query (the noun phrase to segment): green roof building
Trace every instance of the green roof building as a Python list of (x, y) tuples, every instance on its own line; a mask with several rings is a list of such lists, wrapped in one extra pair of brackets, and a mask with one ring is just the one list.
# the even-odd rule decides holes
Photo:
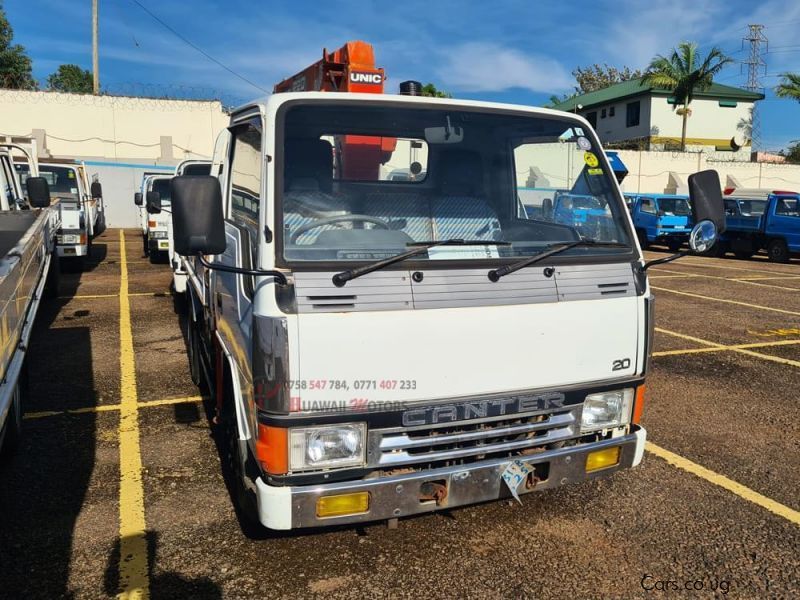
[[(642, 79), (633, 79), (593, 92), (573, 97), (554, 106), (555, 109), (580, 114), (592, 124), (604, 144), (611, 147), (654, 149), (677, 149), (680, 144), (682, 120), (669, 90), (657, 89), (642, 83)], [(711, 150), (732, 152), (742, 160), (749, 160), (751, 148), (747, 126), (754, 103), (764, 98), (763, 94), (715, 83), (708, 90), (697, 91), (691, 104), (687, 128), (687, 150)]]

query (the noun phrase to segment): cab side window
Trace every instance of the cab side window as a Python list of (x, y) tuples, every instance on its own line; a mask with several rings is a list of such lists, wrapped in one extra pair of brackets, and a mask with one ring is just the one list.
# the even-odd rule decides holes
[(652, 214), (656, 213), (654, 200), (650, 198), (643, 198), (641, 201), (641, 212)]
[(242, 229), (245, 244), (249, 247), (249, 263), (251, 267), (256, 264), (259, 242), (259, 223), (262, 182), (261, 155), (262, 134), (260, 122), (255, 120), (238, 127), (233, 131), (232, 158), (230, 173), (231, 198), (230, 219)]
[(784, 198), (778, 200), (776, 206), (775, 213), (779, 215), (788, 216), (800, 216), (800, 201), (795, 198)]

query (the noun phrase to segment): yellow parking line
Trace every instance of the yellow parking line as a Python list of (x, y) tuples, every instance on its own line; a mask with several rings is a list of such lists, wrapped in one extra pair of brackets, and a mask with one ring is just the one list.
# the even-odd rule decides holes
[[(77, 414), (96, 413), (110, 411), (118, 411), (122, 408), (120, 404), (114, 404), (110, 405), (102, 405), (69, 409), (58, 411), (49, 411), (27, 412), (23, 415), (23, 419), (35, 419), (72, 414)], [(139, 402), (137, 406), (140, 408), (145, 408), (188, 403), (195, 403), (204, 400), (204, 396), (188, 396), (182, 397), (170, 398)]]
[(800, 312), (781, 309), (731, 300), (712, 297), (688, 292), (684, 292), (661, 287), (651, 286), (654, 290), (667, 292), (690, 297), (698, 298), (706, 300), (743, 306), (756, 309), (785, 314), (800, 316)]
[(686, 349), (653, 352), (652, 357), (688, 354), (715, 352), (739, 350), (744, 349), (792, 345), (796, 345), (800, 344), (800, 340), (779, 340), (781, 341), (770, 342), (739, 344), (726, 346), (722, 345), (710, 347)]
[(119, 567), (119, 598), (149, 598), (148, 550), (147, 545), (138, 415), (136, 378), (130, 307), (128, 293), (128, 278), (124, 232), (120, 230), (120, 245), (121, 263), (119, 300), (120, 306), (120, 354), (121, 392), (119, 434), (120, 469), (119, 523), (120, 546)]
[(693, 274), (667, 269), (659, 269), (659, 272), (673, 273), (685, 277), (722, 280), (744, 284), (786, 290), (796, 292), (800, 291), (800, 289), (770, 284), (761, 283), (744, 279), (729, 278), (725, 277), (702, 274)]
[(187, 403), (195, 403), (203, 400), (202, 396), (197, 395), (196, 396), (192, 396), (173, 398), (163, 399), (141, 402), (137, 405), (141, 408), (180, 404)]
[[(657, 327), (654, 329), (658, 332), (688, 340), (697, 343), (722, 351), (730, 351), (777, 363), (796, 367), (800, 367), (800, 361), (793, 360), (751, 351), (746, 348), (754, 346), (749, 344), (745, 344), (740, 347), (735, 345), (729, 346), (717, 343)], [(781, 344), (772, 344), (775, 345), (783, 345)]]
[(767, 510), (772, 513), (788, 520), (796, 525), (800, 525), (800, 512), (771, 499), (739, 483), (648, 441), (645, 446), (649, 452), (663, 459), (674, 466), (699, 477)]

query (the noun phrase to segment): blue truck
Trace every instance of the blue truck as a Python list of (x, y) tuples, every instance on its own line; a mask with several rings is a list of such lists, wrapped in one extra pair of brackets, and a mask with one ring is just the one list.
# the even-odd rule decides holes
[(684, 243), (688, 242), (688, 237), (693, 225), (691, 217), (691, 209), (688, 197), (680, 195), (654, 194), (625, 194), (625, 200), (631, 214), (635, 229), (642, 249), (648, 248), (650, 244), (664, 244), (673, 252), (678, 251)]
[(783, 263), (788, 262), (792, 254), (800, 253), (800, 194), (787, 192), (763, 193), (759, 198), (756, 194), (744, 196), (734, 195), (724, 197), (726, 217), (726, 230), (716, 245), (716, 255), (722, 256), (730, 251), (739, 258), (748, 259), (761, 250), (765, 250), (770, 261)]

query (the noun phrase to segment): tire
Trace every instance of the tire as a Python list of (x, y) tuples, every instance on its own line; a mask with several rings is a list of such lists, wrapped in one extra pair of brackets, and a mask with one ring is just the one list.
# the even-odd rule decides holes
[(106, 229), (106, 222), (104, 213), (105, 212), (101, 213), (96, 226), (94, 234), (95, 234), (95, 237), (101, 235)]
[(650, 244), (647, 238), (646, 232), (640, 229), (636, 231), (637, 236), (641, 249), (644, 250), (648, 249)]
[(148, 256), (149, 255), (148, 242), (147, 236), (143, 234), (142, 239), (143, 237), (143, 250), (144, 256)]
[(263, 537), (267, 530), (259, 521), (257, 501), (254, 492), (245, 487), (243, 480), (246, 475), (248, 465), (253, 460), (247, 450), (247, 456), (243, 461), (241, 454), (242, 450), (238, 437), (238, 428), (232, 402), (228, 401), (224, 410), (220, 425), (220, 433), (222, 437), (226, 470), (230, 478), (230, 493), (243, 533), (248, 537), (256, 538)]
[(190, 311), (187, 311), (186, 317), (187, 323), (187, 341), (189, 365), (191, 381), (197, 386), (200, 386), (202, 379), (201, 366), (200, 362), (201, 360), (199, 335), (196, 329), (196, 325), (193, 320)]
[[(9, 455), (19, 446), (22, 435), (22, 423), (23, 409), (22, 405), (23, 395), (21, 387), (21, 381), (18, 381), (14, 391), (11, 406), (6, 421), (0, 434), (0, 455), (5, 458)], [(20, 379), (24, 376), (24, 370), (20, 375)]]
[(788, 263), (790, 256), (788, 246), (784, 240), (777, 239), (769, 242), (767, 249), (768, 257), (771, 262), (784, 263)]

